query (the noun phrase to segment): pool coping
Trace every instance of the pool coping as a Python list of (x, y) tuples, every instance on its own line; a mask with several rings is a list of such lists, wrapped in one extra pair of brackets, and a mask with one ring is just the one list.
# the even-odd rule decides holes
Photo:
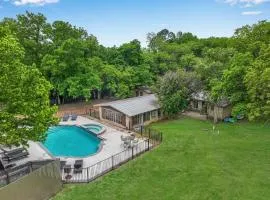
[(98, 136), (104, 133), (105, 133), (106, 129), (106, 127), (103, 127), (105, 126), (100, 124), (94, 123), (87, 123), (89, 124), (84, 124), (78, 125), (76, 126), (84, 127), (82, 128), (86, 129), (91, 132), (92, 131), (88, 130), (89, 129), (85, 126), (88, 125), (94, 125), (102, 127), (101, 128), (101, 129), (98, 133), (94, 133), (93, 131), (93, 133)]
[[(56, 158), (61, 160), (61, 158), (64, 159), (72, 158), (73, 159), (82, 159), (90, 157), (96, 155), (101, 152), (102, 149), (105, 143), (104, 142), (106, 139), (94, 133), (93, 133), (84, 127), (83, 127), (80, 125), (64, 125), (60, 124), (55, 126), (75, 126), (81, 128), (91, 134), (100, 139), (101, 141), (99, 145), (98, 151), (93, 154), (86, 156), (81, 157), (69, 156), (55, 156), (46, 148), (48, 147), (45, 147), (43, 143), (39, 142), (38, 143), (41, 148), (45, 151), (46, 151), (47, 154), (53, 158)], [(106, 130), (106, 128), (104, 127), (105, 128), (104, 133)]]

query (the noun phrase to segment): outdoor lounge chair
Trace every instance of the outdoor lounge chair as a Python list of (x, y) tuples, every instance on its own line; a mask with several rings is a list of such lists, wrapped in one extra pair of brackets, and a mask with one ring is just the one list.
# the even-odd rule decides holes
[(121, 135), (121, 140), (124, 142), (130, 140), (129, 136), (125, 136)]
[(6, 155), (12, 155), (20, 153), (24, 151), (25, 149), (22, 147), (13, 149), (9, 150), (6, 150), (2, 148), (1, 149), (4, 153)]
[(76, 173), (82, 173), (83, 165), (83, 160), (76, 160), (74, 165), (74, 169), (73, 172)]
[(9, 169), (16, 166), (16, 164), (15, 163), (9, 164), (4, 164), (4, 163), (0, 157), (0, 171), (2, 171), (8, 169)]
[(66, 161), (60, 161), (60, 169), (62, 170), (66, 164)]
[(69, 174), (71, 171), (71, 165), (66, 165), (62, 168), (64, 169), (64, 173), (65, 173)]
[(77, 120), (77, 115), (76, 114), (72, 114), (71, 117), (72, 122), (73, 121)]
[(24, 152), (20, 152), (15, 154), (5, 154), (3, 158), (3, 160), (7, 160), (9, 162), (14, 160), (18, 160), (22, 158), (26, 157), (30, 154), (26, 151), (22, 151)]
[(124, 145), (123, 143), (125, 149), (126, 149), (131, 147), (131, 140), (124, 141)]
[(68, 122), (69, 116), (68, 114), (64, 114), (63, 119), (62, 117), (62, 121), (66, 122), (67, 120)]

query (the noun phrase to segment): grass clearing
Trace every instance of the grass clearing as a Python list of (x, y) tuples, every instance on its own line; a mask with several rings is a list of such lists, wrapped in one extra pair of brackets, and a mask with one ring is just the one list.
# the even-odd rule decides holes
[(176, 120), (160, 122), (152, 125), (155, 129), (161, 130), (164, 134), (164, 141), (160, 146), (152, 151), (147, 153), (128, 163), (116, 170), (90, 184), (66, 185), (63, 190), (53, 200), (82, 200), (86, 199), (97, 200), (118, 200), (125, 199), (132, 200), (145, 199), (150, 200), (167, 199), (165, 200), (182, 199), (239, 199), (246, 200), (251, 199), (258, 200), (263, 199), (267, 200), (270, 199), (270, 127), (259, 124), (245, 123), (227, 124), (221, 123), (216, 126), (215, 131), (213, 131), (213, 125), (207, 121), (200, 121), (186, 118)]

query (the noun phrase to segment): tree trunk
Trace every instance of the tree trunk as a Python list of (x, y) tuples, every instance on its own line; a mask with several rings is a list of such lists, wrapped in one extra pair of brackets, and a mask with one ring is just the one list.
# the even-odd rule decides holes
[(214, 123), (217, 123), (218, 121), (218, 108), (215, 104), (214, 109)]
[(61, 103), (59, 94), (57, 94), (57, 105), (60, 105)]

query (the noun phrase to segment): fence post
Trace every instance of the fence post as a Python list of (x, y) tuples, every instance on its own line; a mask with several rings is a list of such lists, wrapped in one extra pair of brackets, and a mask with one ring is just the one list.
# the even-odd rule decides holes
[(150, 148), (150, 139), (148, 139), (148, 152)]
[(149, 127), (148, 132), (148, 137), (150, 140), (150, 136), (151, 130)]
[(114, 156), (111, 157), (112, 163), (112, 171), (114, 168), (114, 157), (113, 159)]
[(134, 159), (134, 145), (132, 148), (132, 159)]
[(142, 137), (142, 126), (140, 126), (140, 133)]
[(89, 180), (89, 167), (86, 168), (87, 176), (87, 183)]

